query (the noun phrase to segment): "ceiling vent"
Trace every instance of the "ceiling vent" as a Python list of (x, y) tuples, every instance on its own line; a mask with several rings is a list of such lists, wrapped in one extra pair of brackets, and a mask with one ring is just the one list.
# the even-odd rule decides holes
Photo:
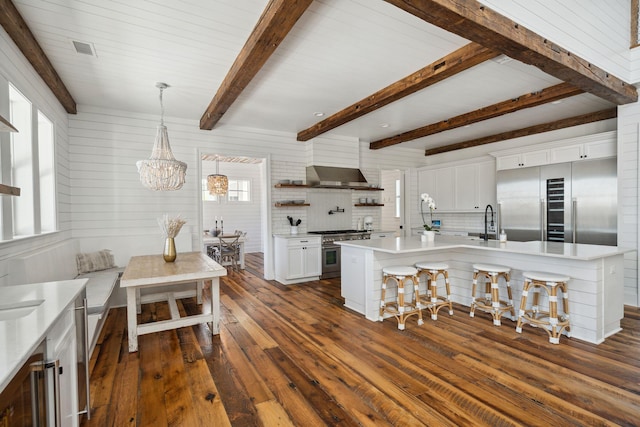
[(97, 57), (94, 45), (91, 43), (84, 42), (75, 40), (72, 40), (72, 43), (76, 52), (79, 54), (82, 54)]

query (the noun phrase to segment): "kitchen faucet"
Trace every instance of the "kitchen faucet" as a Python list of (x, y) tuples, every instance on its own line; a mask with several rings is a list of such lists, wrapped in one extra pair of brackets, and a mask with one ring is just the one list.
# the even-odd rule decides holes
[(494, 225), (494, 212), (493, 207), (489, 204), (488, 204), (485, 209), (484, 218), (484, 241), (488, 241), (487, 217), (488, 210), (490, 209), (491, 211), (491, 220), (490, 225), (493, 229)]

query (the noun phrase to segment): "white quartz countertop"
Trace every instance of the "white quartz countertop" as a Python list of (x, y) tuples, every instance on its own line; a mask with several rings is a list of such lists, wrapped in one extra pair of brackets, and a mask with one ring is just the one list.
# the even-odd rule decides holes
[(592, 260), (622, 254), (634, 250), (615, 246), (611, 246), (534, 241), (524, 242), (509, 241), (502, 243), (495, 240), (484, 241), (476, 238), (437, 235), (434, 242), (422, 242), (419, 236), (389, 238), (385, 239), (342, 241), (336, 243), (345, 246), (396, 254), (463, 248), (467, 248), (542, 256), (583, 260)]
[(71, 280), (13, 286), (0, 287), (0, 308), (19, 307), (26, 304), (31, 304), (35, 301), (43, 300), (32, 312), (22, 317), (5, 320), (0, 319), (0, 391), (3, 390), (38, 345), (47, 335), (52, 327), (67, 307), (72, 304), (85, 287), (88, 279)]
[(319, 238), (322, 236), (318, 234), (302, 233), (295, 234), (285, 233), (279, 233), (277, 234), (273, 234), (273, 237), (284, 238), (289, 238), (293, 239), (300, 238), (310, 238), (315, 237)]

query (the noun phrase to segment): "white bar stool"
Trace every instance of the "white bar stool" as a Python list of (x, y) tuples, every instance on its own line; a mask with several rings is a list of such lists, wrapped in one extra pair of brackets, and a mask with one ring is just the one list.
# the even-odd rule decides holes
[[(383, 267), (383, 276), (381, 294), (379, 317), (380, 321), (383, 321), (385, 313), (389, 313), (397, 319), (398, 323), (398, 329), (405, 330), (405, 322), (408, 317), (415, 314), (418, 314), (418, 326), (424, 323), (422, 317), (422, 312), (418, 302), (418, 286), (417, 269), (410, 266), (396, 266)], [(389, 280), (395, 281), (397, 285), (397, 296), (396, 303), (387, 303), (385, 299), (386, 296), (387, 284)], [(405, 293), (404, 282), (410, 280), (413, 286), (414, 296), (413, 301), (409, 303), (405, 302)]]
[[(445, 263), (429, 262), (419, 262), (414, 265), (418, 271), (417, 275), (419, 281), (422, 274), (427, 276), (427, 294), (418, 296), (418, 301), (421, 308), (425, 307), (429, 309), (432, 320), (437, 320), (438, 311), (444, 306), (448, 306), (449, 310), (449, 315), (453, 315), (450, 286), (448, 271), (449, 266)], [(446, 297), (438, 295), (437, 288), (437, 277), (442, 274), (445, 283)]]
[[(474, 317), (475, 309), (477, 308), (483, 311), (491, 313), (493, 318), (493, 324), (497, 326), (501, 326), (501, 318), (505, 312), (510, 312), (512, 321), (516, 320), (513, 302), (512, 291), (510, 285), (510, 268), (505, 266), (486, 264), (473, 264), (474, 271), (472, 289), (472, 301), (470, 311), (470, 317)], [(480, 276), (485, 277), (485, 293), (484, 298), (476, 299), (477, 279)], [(505, 280), (508, 296), (508, 301), (501, 300), (499, 296), (499, 287), (498, 283), (500, 276)]]
[[(523, 325), (528, 323), (534, 327), (542, 326), (547, 332), (549, 336), (549, 342), (553, 344), (559, 344), (559, 338), (564, 330), (570, 338), (570, 328), (567, 284), (570, 279), (569, 276), (543, 272), (523, 272), (524, 279), (525, 278), (516, 328), (516, 332), (521, 333)], [(541, 311), (539, 307), (539, 295), (541, 287), (547, 292), (549, 303), (549, 311)], [(562, 314), (558, 315), (558, 289), (563, 293), (563, 310)], [(533, 290), (533, 299), (531, 308), (527, 309), (527, 299), (529, 290)]]

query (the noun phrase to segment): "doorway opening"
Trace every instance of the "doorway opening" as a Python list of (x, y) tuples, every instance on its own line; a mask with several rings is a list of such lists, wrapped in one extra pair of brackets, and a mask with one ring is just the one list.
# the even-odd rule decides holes
[[(226, 235), (240, 232), (244, 234), (243, 251), (243, 266), (251, 268), (252, 263), (246, 260), (262, 259), (264, 263), (260, 276), (268, 278), (269, 272), (267, 261), (271, 259), (270, 218), (269, 212), (268, 169), (268, 157), (244, 157), (203, 150), (200, 154), (200, 198), (200, 224), (202, 244), (203, 249), (206, 241), (210, 241), (213, 235), (222, 233)], [(225, 195), (211, 195), (207, 188), (207, 176), (212, 174), (226, 175), (228, 182), (228, 189)]]

